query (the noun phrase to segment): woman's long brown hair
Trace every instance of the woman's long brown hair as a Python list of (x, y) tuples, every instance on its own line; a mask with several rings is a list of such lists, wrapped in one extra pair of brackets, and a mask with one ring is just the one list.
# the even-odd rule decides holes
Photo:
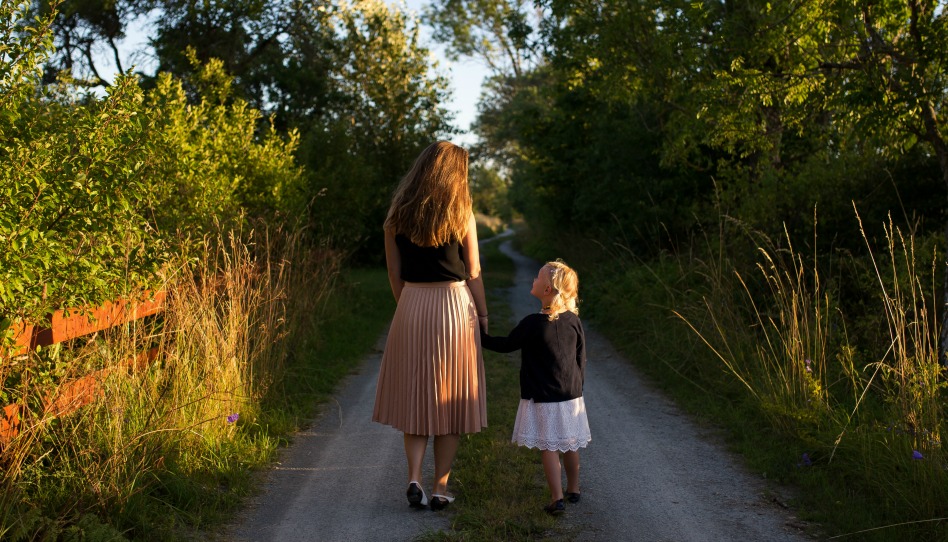
[(472, 208), (472, 203), (468, 182), (468, 151), (447, 141), (439, 141), (426, 148), (418, 157), (410, 170), (400, 182), (394, 193), (390, 208), (383, 228), (406, 236), (416, 245), (427, 247), (438, 246), (463, 239), (466, 233)]

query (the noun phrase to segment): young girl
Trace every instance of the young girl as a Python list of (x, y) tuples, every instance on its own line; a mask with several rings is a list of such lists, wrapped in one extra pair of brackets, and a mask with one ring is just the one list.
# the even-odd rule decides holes
[(578, 449), (585, 447), (591, 439), (582, 393), (586, 360), (584, 334), (577, 307), (578, 278), (574, 270), (558, 260), (545, 264), (539, 271), (530, 293), (541, 301), (542, 311), (524, 317), (507, 337), (493, 337), (482, 330), (482, 347), (499, 352), (521, 351), (520, 387), (521, 397), (511, 440), (519, 445), (541, 450), (543, 467), (553, 501), (543, 509), (554, 516), (565, 511), (561, 477), (560, 453), (567, 478), (566, 500), (574, 504), (580, 501)]

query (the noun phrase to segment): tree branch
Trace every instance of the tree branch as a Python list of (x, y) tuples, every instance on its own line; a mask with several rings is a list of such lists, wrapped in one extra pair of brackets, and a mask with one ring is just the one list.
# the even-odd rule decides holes
[(916, 60), (906, 55), (900, 51), (891, 43), (885, 40), (874, 26), (874, 21), (869, 12), (868, 6), (863, 6), (862, 10), (863, 16), (863, 23), (871, 42), (879, 51), (904, 65), (912, 65), (916, 63)]
[(124, 76), (125, 72), (122, 66), (121, 62), (118, 48), (115, 43), (112, 37), (110, 35), (107, 40), (113, 52), (114, 59), (117, 67), (117, 71)]
[(88, 86), (107, 86), (104, 79), (100, 76), (95, 66), (92, 56), (92, 41), (86, 43), (83, 49), (84, 55), (88, 63), (90, 69), (96, 80), (96, 84), (91, 84)]
[(866, 65), (863, 61), (859, 60), (860, 61), (832, 62), (828, 62), (824, 61), (819, 63), (819, 68), (825, 70), (860, 70), (864, 69)]
[(911, 16), (909, 22), (909, 29), (910, 34), (914, 40), (917, 52), (921, 52), (923, 47), (922, 40), (918, 26), (918, 22), (920, 14), (917, 0), (910, 0), (909, 4), (911, 12)]

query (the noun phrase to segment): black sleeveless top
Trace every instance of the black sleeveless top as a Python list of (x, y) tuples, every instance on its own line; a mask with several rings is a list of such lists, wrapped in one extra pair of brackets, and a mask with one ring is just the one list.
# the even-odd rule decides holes
[(436, 247), (422, 247), (413, 243), (404, 235), (396, 234), (395, 239), (401, 258), (401, 278), (407, 282), (422, 282), (462, 281), (467, 280), (468, 274), (461, 253), (460, 243), (456, 241)]

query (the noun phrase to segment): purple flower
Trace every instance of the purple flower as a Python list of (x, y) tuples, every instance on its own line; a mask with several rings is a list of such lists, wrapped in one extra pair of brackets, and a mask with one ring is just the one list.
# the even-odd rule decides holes
[(812, 363), (810, 359), (805, 359), (805, 371), (809, 373), (812, 373), (811, 363)]
[(916, 450), (913, 450), (912, 456), (914, 460), (920, 460), (924, 459), (924, 458), (923, 454)]
[(801, 457), (801, 461), (798, 463), (798, 467), (801, 466), (807, 466), (807, 467), (812, 465), (812, 462), (808, 454), (809, 453), (803, 453)]
[(235, 413), (228, 415), (226, 419), (228, 424), (232, 424), (236, 422), (239, 418), (239, 413)]

